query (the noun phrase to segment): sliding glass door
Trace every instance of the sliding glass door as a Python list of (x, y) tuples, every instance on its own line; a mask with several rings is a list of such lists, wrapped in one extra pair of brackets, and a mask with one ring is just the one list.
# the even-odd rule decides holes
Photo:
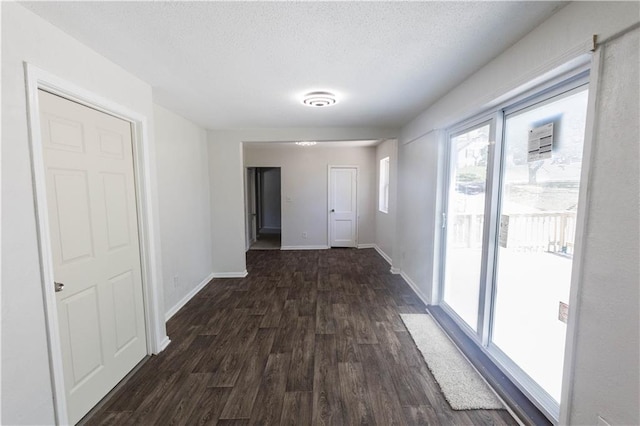
[(485, 203), (486, 201), (487, 175), (490, 138), (493, 130), (491, 121), (466, 129), (462, 132), (454, 134), (450, 139), (450, 158), (449, 189), (447, 197), (447, 208), (446, 247), (444, 273), (444, 288), (443, 301), (475, 332), (478, 325), (479, 301), (482, 266), (482, 253)]
[[(442, 303), (444, 308), (523, 390), (551, 417), (557, 417), (561, 390), (578, 201), (581, 178), (587, 99), (587, 77), (583, 76), (497, 112), (493, 120), (455, 130), (449, 137), (450, 156), (442, 260)], [(496, 133), (494, 123), (501, 123)]]
[[(499, 239), (495, 280), (495, 294), (492, 335), (492, 343), (499, 349), (558, 403), (560, 398), (572, 264), (586, 116), (587, 90), (583, 87), (507, 115), (505, 119), (503, 171), (502, 175), (500, 221), (502, 228)], [(546, 137), (550, 146), (540, 147)], [(545, 133), (533, 135), (536, 131)]]

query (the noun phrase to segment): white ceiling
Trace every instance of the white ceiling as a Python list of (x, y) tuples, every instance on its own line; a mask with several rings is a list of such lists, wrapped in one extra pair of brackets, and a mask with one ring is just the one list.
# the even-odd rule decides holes
[[(528, 2), (24, 2), (25, 6), (98, 52), (153, 86), (154, 101), (208, 128), (271, 127), (296, 127), (401, 126), (554, 13), (563, 2)], [(309, 90), (332, 89), (340, 95), (340, 103), (329, 108), (313, 108), (300, 105), (299, 96)]]

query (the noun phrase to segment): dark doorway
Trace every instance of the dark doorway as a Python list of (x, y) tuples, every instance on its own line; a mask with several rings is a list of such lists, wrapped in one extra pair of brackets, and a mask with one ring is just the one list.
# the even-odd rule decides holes
[(255, 196), (255, 200), (251, 200), (255, 210), (255, 240), (251, 242), (250, 249), (281, 249), (281, 232), (282, 228), (281, 219), (281, 169), (278, 167), (254, 167), (255, 178), (254, 187), (252, 192)]

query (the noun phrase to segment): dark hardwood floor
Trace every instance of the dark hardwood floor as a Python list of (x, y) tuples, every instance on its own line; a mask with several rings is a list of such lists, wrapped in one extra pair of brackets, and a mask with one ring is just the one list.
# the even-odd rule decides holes
[(504, 410), (455, 411), (450, 408), (399, 317), (399, 313), (425, 313), (425, 306), (399, 276), (390, 274), (388, 265), (374, 250), (334, 249), (318, 251), (248, 251), (247, 256), (248, 277), (243, 279), (215, 279), (168, 322), (167, 327), (172, 343), (164, 352), (150, 359), (88, 420), (88, 424), (196, 425), (203, 424), (231, 425), (268, 424), (299, 425), (319, 424), (500, 425), (518, 423)]

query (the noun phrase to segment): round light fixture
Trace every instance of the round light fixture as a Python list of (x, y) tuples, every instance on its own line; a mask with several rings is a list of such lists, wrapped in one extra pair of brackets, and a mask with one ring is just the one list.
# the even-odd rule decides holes
[(316, 144), (318, 142), (312, 141), (298, 141), (300, 142), (295, 142), (296, 145), (303, 146), (312, 146)]
[(337, 101), (336, 95), (332, 93), (324, 91), (316, 91), (308, 93), (303, 96), (302, 103), (305, 105), (313, 107), (324, 107), (334, 105)]

